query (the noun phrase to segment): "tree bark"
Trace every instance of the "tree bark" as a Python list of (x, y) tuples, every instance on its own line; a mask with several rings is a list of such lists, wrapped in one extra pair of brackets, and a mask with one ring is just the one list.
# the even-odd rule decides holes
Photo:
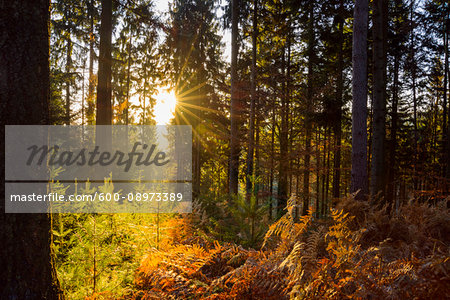
[(389, 164), (388, 177), (387, 190), (386, 194), (387, 202), (392, 210), (395, 198), (396, 160), (397, 135), (398, 123), (398, 101), (399, 79), (399, 63), (400, 65), (398, 54), (395, 55), (394, 62), (394, 71), (393, 94), (392, 102), (391, 121), (392, 122), (391, 129), (391, 133), (389, 155)]
[(132, 61), (131, 52), (132, 39), (131, 28), (130, 30), (130, 34), (129, 41), (127, 45), (128, 58), (127, 63), (127, 80), (126, 97), (125, 116), (125, 125), (129, 125), (129, 111), (130, 97), (131, 79), (130, 81), (131, 69), (131, 59)]
[[(66, 96), (65, 102), (65, 120), (64, 120), (66, 125), (70, 125), (71, 118), (70, 101), (70, 87), (72, 79), (72, 73), (71, 75), (72, 67), (72, 47), (70, 21), (70, 17), (69, 15), (69, 20), (67, 20), (67, 33), (66, 66), (66, 93), (65, 98)], [(69, 14), (70, 16), (70, 11)]]
[(96, 107), (97, 111), (96, 118), (96, 125), (112, 125), (112, 105), (111, 98), (112, 94), (111, 83), (111, 67), (112, 63), (111, 54), (112, 19), (112, 0), (101, 0), (102, 7), (100, 33), (100, 44), (99, 67), (98, 75), (97, 98), (97, 102)]
[[(1, 59), (0, 68), (0, 108), (1, 124), (0, 129), (2, 142), (5, 137), (5, 125), (31, 125), (48, 124), (49, 118), (49, 0), (13, 0), (0, 2), (0, 27), (2, 33), (0, 37), (0, 55)], [(0, 186), (0, 238), (2, 245), (0, 252), (1, 261), (0, 266), (1, 277), (0, 299), (58, 299), (62, 298), (59, 288), (51, 254), (50, 218), (48, 214), (5, 214), (5, 173), (2, 174)], [(2, 171), (4, 173), (5, 149), (2, 145), (0, 149), (1, 156), (0, 161)]]
[(239, 7), (239, 0), (232, 0), (232, 23), (231, 52), (231, 98), (230, 113), (231, 117), (230, 140), (230, 150), (229, 173), (229, 191), (230, 195), (237, 194), (238, 190), (239, 164), (240, 148), (239, 133), (240, 105), (238, 95), (238, 90), (237, 86), (238, 82), (237, 66), (238, 46), (238, 29)]
[(326, 209), (328, 201), (329, 191), (330, 170), (330, 146), (328, 146), (327, 155), (326, 171), (327, 171), (326, 175), (325, 192), (325, 196), (324, 200), (322, 204), (322, 214), (323, 218), (327, 213)]
[(312, 123), (311, 116), (312, 112), (313, 92), (313, 71), (314, 41), (315, 37), (314, 32), (314, 6), (312, 0), (309, 5), (309, 17), (308, 40), (308, 63), (307, 86), (307, 91), (305, 123), (305, 153), (304, 157), (303, 192), (303, 204), (302, 215), (307, 215), (310, 203), (310, 195), (309, 190), (310, 186), (310, 162), (311, 150), (312, 128)]
[(339, 198), (340, 196), (341, 154), (342, 122), (343, 89), (344, 88), (343, 73), (343, 50), (344, 38), (343, 27), (344, 23), (343, 8), (343, 0), (340, 0), (339, 16), (339, 42), (337, 72), (336, 100), (337, 104), (336, 119), (334, 126), (335, 147), (334, 162), (333, 169), (334, 167), (333, 180), (333, 198)]
[(444, 57), (445, 55), (444, 64), (444, 76), (443, 99), (443, 119), (444, 145), (443, 149), (444, 167), (444, 176), (450, 179), (450, 127), (448, 124), (448, 107), (447, 108), (448, 98), (447, 94), (448, 88), (449, 64), (448, 51), (448, 47), (449, 40), (448, 36), (449, 32), (449, 28), (448, 27), (450, 22), (449, 17), (450, 9), (447, 3), (446, 10), (443, 24), (444, 30)]
[(417, 106), (416, 83), (416, 70), (417, 68), (415, 58), (415, 46), (414, 23), (415, 23), (414, 16), (414, 9), (415, 1), (412, 1), (410, 5), (410, 18), (412, 25), (410, 36), (410, 60), (411, 84), (413, 100), (413, 116), (414, 136), (414, 140), (413, 174), (413, 184), (414, 190), (417, 190), (418, 186), (417, 168), (418, 160), (418, 138), (417, 115)]
[(350, 192), (359, 192), (356, 196), (357, 199), (364, 199), (368, 193), (367, 166), (367, 31), (368, 9), (368, 0), (356, 0), (354, 10), (353, 39), (353, 47), (352, 60), (353, 64), (352, 83), (353, 100), (352, 113), (352, 158), (351, 181), (351, 187)]
[(90, 36), (89, 43), (89, 81), (87, 103), (87, 108), (86, 113), (87, 121), (88, 125), (93, 125), (94, 123), (95, 100), (94, 97), (95, 81), (93, 67), (94, 69), (94, 58), (95, 54), (94, 49), (94, 43), (95, 39), (94, 30), (94, 0), (90, 0), (89, 4), (88, 11), (90, 22), (89, 32)]
[(272, 106), (271, 131), (271, 149), (270, 166), (269, 187), (270, 194), (269, 209), (269, 219), (272, 220), (273, 208), (273, 190), (274, 176), (275, 160), (274, 162), (275, 151), (274, 146), (275, 142), (275, 138), (276, 116), (276, 99), (273, 95)]
[(253, 164), (254, 150), (255, 128), (255, 115), (256, 93), (256, 74), (257, 70), (256, 67), (257, 45), (257, 33), (258, 35), (257, 18), (258, 0), (254, 0), (253, 17), (252, 49), (252, 56), (251, 79), (251, 95), (250, 112), (249, 139), (248, 143), (247, 170), (247, 176), (246, 187), (247, 197), (250, 197), (253, 191)]
[[(290, 67), (286, 62), (286, 50), (287, 49), (283, 48), (282, 61), (283, 83), (282, 81), (281, 104), (281, 122), (279, 138), (280, 150), (279, 162), (278, 195), (278, 203), (277, 207), (278, 215), (282, 215), (285, 208), (287, 204), (288, 190), (288, 186), (289, 150), (289, 144), (288, 107), (288, 98), (287, 83), (288, 79), (286, 74), (286, 70)], [(288, 40), (288, 55), (290, 55), (290, 46)]]
[[(321, 192), (320, 190), (321, 184), (321, 178), (320, 174), (321, 174), (320, 170), (321, 166), (321, 155), (320, 151), (321, 137), (321, 128), (322, 127), (318, 126), (316, 132), (316, 141), (315, 145), (316, 151), (316, 191), (315, 212), (316, 217), (319, 217), (319, 210), (318, 210)], [(324, 137), (324, 144), (325, 142), (325, 135)]]
[(370, 191), (373, 196), (379, 193), (384, 194), (385, 184), (385, 153), (386, 115), (386, 101), (385, 97), (386, 93), (386, 31), (387, 21), (386, 17), (387, 11), (387, 0), (374, 0), (373, 3), (373, 88), (373, 130), (372, 153), (371, 176), (371, 182)]

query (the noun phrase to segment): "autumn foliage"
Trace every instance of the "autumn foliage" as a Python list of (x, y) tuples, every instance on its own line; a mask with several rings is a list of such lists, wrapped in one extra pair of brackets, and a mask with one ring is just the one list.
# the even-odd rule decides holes
[[(373, 203), (356, 201), (351, 198), (342, 199), (328, 220), (316, 219), (312, 210), (305, 216), (295, 219), (295, 201), (289, 200), (286, 214), (271, 226), (267, 232), (261, 250), (245, 249), (240, 246), (226, 243), (210, 242), (196, 232), (190, 220), (193, 216), (177, 219), (180, 226), (175, 240), (164, 249), (150, 249), (139, 268), (134, 290), (125, 298), (142, 299), (372, 299), (445, 299), (450, 293), (450, 215), (447, 206), (448, 199), (433, 206), (423, 203), (407, 203), (388, 215), (384, 207), (376, 207)], [(184, 235), (186, 240), (178, 239)]]

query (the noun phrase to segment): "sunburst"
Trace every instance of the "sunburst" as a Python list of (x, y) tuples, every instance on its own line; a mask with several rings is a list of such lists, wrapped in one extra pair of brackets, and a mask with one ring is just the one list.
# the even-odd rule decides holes
[(169, 125), (174, 117), (175, 110), (177, 105), (177, 98), (175, 92), (165, 87), (161, 87), (155, 97), (156, 101), (154, 111), (155, 120), (158, 125)]

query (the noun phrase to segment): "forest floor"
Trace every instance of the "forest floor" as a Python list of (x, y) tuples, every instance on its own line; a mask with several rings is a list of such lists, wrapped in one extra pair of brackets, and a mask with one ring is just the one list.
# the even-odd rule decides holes
[(261, 250), (246, 249), (231, 243), (219, 243), (198, 232), (198, 218), (191, 216), (182, 216), (177, 219), (177, 228), (171, 233), (172, 241), (163, 247), (148, 252), (137, 271), (133, 290), (126, 293), (122, 299), (347, 299), (450, 299), (450, 215), (448, 207), (449, 198), (434, 205), (414, 202), (403, 205), (392, 215), (370, 203), (347, 198), (340, 201), (328, 219), (315, 219), (313, 212), (295, 221), (293, 215), (294, 207), (288, 205), (287, 213), (268, 229)]

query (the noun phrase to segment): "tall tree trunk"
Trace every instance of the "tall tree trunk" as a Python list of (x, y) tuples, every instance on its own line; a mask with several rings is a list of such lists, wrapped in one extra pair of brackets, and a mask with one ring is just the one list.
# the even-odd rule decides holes
[[(300, 192), (300, 169), (299, 171), (300, 161), (301, 160), (300, 156), (297, 156), (297, 160), (296, 175), (296, 194), (297, 198)], [(296, 215), (298, 215), (298, 209), (296, 209)]]
[(373, 3), (373, 88), (373, 130), (372, 153), (371, 182), (370, 191), (373, 196), (379, 193), (383, 195), (385, 187), (385, 147), (386, 101), (385, 97), (386, 93), (386, 31), (387, 21), (386, 17), (387, 11), (387, 0), (374, 0)]
[(392, 121), (391, 130), (391, 134), (389, 160), (388, 180), (387, 187), (387, 192), (386, 194), (387, 202), (392, 210), (394, 207), (395, 196), (396, 158), (397, 137), (398, 119), (398, 101), (399, 79), (399, 64), (400, 64), (398, 55), (396, 54), (394, 58), (394, 71), (393, 94), (392, 102), (391, 123)]
[[(325, 201), (326, 195), (326, 188), (327, 181), (326, 179), (328, 175), (327, 162), (327, 155), (329, 151), (329, 129), (326, 125), (324, 132), (324, 147), (322, 165), (321, 175), (322, 179), (321, 185), (321, 198), (322, 206)], [(319, 204), (317, 204), (317, 215), (320, 216)]]
[(327, 211), (326, 210), (327, 205), (328, 201), (329, 191), (330, 171), (330, 148), (332, 147), (328, 146), (327, 155), (327, 159), (326, 168), (327, 172), (326, 175), (325, 192), (325, 196), (324, 200), (322, 204), (322, 216), (326, 216)]
[(450, 154), (447, 152), (450, 152), (450, 129), (449, 131), (450, 126), (447, 125), (448, 119), (448, 112), (447, 103), (448, 98), (447, 94), (448, 88), (449, 65), (448, 50), (448, 39), (449, 30), (448, 26), (450, 21), (449, 19), (450, 9), (448, 3), (446, 6), (446, 11), (444, 14), (443, 29), (444, 27), (444, 57), (445, 55), (444, 64), (444, 76), (443, 99), (443, 121), (444, 143), (443, 150), (444, 170), (443, 175), (450, 179)]
[(88, 11), (90, 24), (89, 31), (89, 79), (88, 93), (87, 102), (87, 108), (86, 113), (87, 121), (88, 125), (93, 125), (94, 123), (95, 102), (94, 95), (95, 84), (94, 71), (94, 58), (95, 54), (94, 49), (94, 43), (95, 39), (94, 30), (94, 0), (90, 0), (89, 3)]
[[(315, 208), (314, 208), (316, 217), (319, 217), (319, 210), (318, 210), (321, 192), (320, 194), (320, 188), (321, 178), (320, 174), (321, 156), (320, 150), (321, 138), (321, 127), (319, 126), (317, 127), (316, 136), (316, 187), (316, 197)], [(325, 141), (325, 136), (324, 138), (324, 143)]]
[(413, 157), (414, 169), (413, 173), (414, 179), (414, 188), (416, 191), (417, 187), (417, 181), (418, 183), (417, 176), (418, 154), (418, 136), (417, 115), (417, 106), (416, 85), (416, 73), (415, 68), (416, 68), (414, 60), (413, 59), (413, 64), (412, 79), (413, 101), (413, 113), (414, 135), (414, 159)]
[(70, 107), (70, 87), (72, 79), (72, 51), (71, 30), (69, 20), (67, 20), (67, 39), (66, 60), (66, 84), (65, 115), (64, 122), (66, 125), (70, 125), (71, 118)]
[[(292, 34), (291, 24), (289, 20), (288, 25), (289, 30), (287, 40), (288, 38), (288, 50), (287, 71), (286, 84), (287, 106), (287, 115), (288, 137), (288, 171), (289, 169), (288, 175), (289, 181), (288, 179), (287, 195), (291, 196), (292, 192), (294, 161), (292, 158), (293, 145), (294, 139), (294, 127), (292, 123), (294, 119), (292, 105), (291, 72), (291, 47), (292, 39), (291, 32)], [(299, 217), (298, 210), (298, 205), (295, 208), (295, 218)]]
[[(192, 163), (193, 179), (193, 195), (194, 199), (198, 199), (200, 195), (201, 177), (201, 151), (202, 145), (200, 136), (198, 132), (198, 129), (201, 124), (201, 120), (203, 119), (203, 114), (202, 110), (197, 110), (196, 113), (199, 118), (194, 118), (191, 122), (191, 124), (196, 133), (192, 145), (192, 151), (193, 159)], [(200, 107), (203, 105), (201, 101), (203, 93), (202, 87), (199, 87), (196, 92), (197, 96), (193, 101), (195, 106)], [(197, 73), (194, 86), (200, 86), (200, 83), (206, 82), (206, 79), (202, 79), (198, 71)]]
[(256, 131), (255, 136), (256, 134), (255, 141), (255, 168), (254, 173), (257, 180), (255, 183), (254, 190), (255, 193), (257, 198), (257, 202), (259, 199), (259, 194), (261, 187), (260, 180), (259, 178), (261, 174), (261, 170), (260, 165), (261, 167), (260, 148), (260, 125), (261, 119), (259, 116), (259, 100), (256, 104), (255, 102), (256, 108), (256, 120), (255, 129)]
[(130, 93), (130, 89), (131, 81), (130, 83), (131, 67), (131, 59), (132, 61), (131, 54), (131, 50), (132, 38), (131, 31), (130, 29), (130, 34), (129, 41), (127, 47), (128, 54), (127, 69), (127, 85), (126, 94), (127, 94), (125, 110), (125, 125), (128, 125), (129, 123), (129, 109)]
[(351, 187), (350, 191), (353, 193), (359, 191), (356, 197), (358, 199), (364, 199), (368, 193), (367, 166), (367, 32), (368, 10), (368, 0), (356, 0), (354, 10), (353, 39), (353, 47), (352, 60), (353, 64), (352, 83), (353, 100), (352, 113), (352, 158), (351, 181)]
[[(417, 190), (418, 186), (417, 166), (418, 162), (418, 138), (417, 115), (417, 107), (416, 84), (416, 71), (417, 65), (416, 67), (415, 52), (415, 43), (414, 26), (412, 26), (410, 34), (410, 42), (411, 70), (412, 89), (413, 101), (413, 115), (414, 137), (414, 143), (413, 172), (413, 182), (414, 190)], [(414, 7), (415, 1), (412, 1), (410, 5), (410, 19), (412, 24), (414, 24)]]
[(145, 77), (144, 80), (143, 89), (143, 93), (142, 98), (143, 96), (143, 102), (142, 107), (143, 105), (142, 120), (142, 125), (146, 125), (146, 95), (147, 77)]
[(338, 54), (337, 75), (336, 98), (337, 105), (336, 116), (336, 120), (334, 126), (335, 148), (334, 160), (333, 187), (333, 197), (339, 199), (340, 195), (341, 153), (342, 124), (343, 87), (344, 89), (343, 72), (343, 50), (344, 38), (343, 27), (344, 23), (343, 8), (343, 0), (340, 0), (340, 5), (338, 17), (339, 17), (339, 45)]
[(253, 3), (254, 6), (253, 11), (253, 22), (252, 45), (252, 56), (251, 79), (251, 92), (250, 115), (250, 122), (248, 147), (247, 168), (247, 179), (246, 183), (247, 197), (251, 195), (253, 188), (253, 159), (254, 153), (255, 119), (255, 115), (256, 93), (256, 72), (257, 40), (258, 29), (257, 22), (257, 14), (258, 0), (254, 0)]
[[(1, 121), (0, 130), (2, 142), (5, 138), (5, 125), (31, 125), (48, 124), (49, 120), (49, 0), (11, 0), (0, 2), (0, 26), (2, 33), (0, 37), (0, 55), (1, 59), (0, 68), (0, 115)], [(58, 299), (62, 298), (58, 285), (50, 248), (51, 238), (50, 232), (51, 226), (50, 216), (46, 214), (5, 214), (5, 149), (2, 145), (0, 149), (1, 156), (0, 161), (2, 173), (0, 185), (0, 239), (2, 243), (0, 250), (0, 276), (2, 283), (0, 287), (0, 299)]]
[(312, 112), (313, 92), (313, 70), (314, 42), (315, 38), (314, 31), (314, 3), (312, 0), (309, 5), (309, 17), (308, 40), (308, 60), (307, 91), (306, 107), (305, 114), (305, 152), (304, 161), (303, 194), (303, 204), (302, 215), (306, 215), (308, 213), (310, 198), (309, 188), (310, 182), (310, 163), (312, 131), (312, 123), (311, 116)]
[(239, 122), (241, 113), (240, 110), (240, 100), (238, 96), (238, 79), (237, 68), (238, 46), (238, 29), (239, 7), (239, 0), (232, 0), (232, 23), (231, 52), (231, 105), (230, 109), (231, 111), (230, 116), (231, 120), (230, 137), (230, 150), (229, 173), (229, 191), (230, 195), (238, 193), (239, 163), (240, 150), (239, 133)]
[[(83, 59), (82, 74), (82, 103), (81, 107), (82, 113), (82, 120), (81, 125), (85, 125), (85, 75), (86, 61), (87, 60)], [(84, 130), (83, 132), (83, 142), (84, 140)]]
[(276, 98), (277, 97), (273, 96), (272, 106), (271, 139), (271, 147), (270, 168), (269, 189), (270, 193), (269, 212), (269, 219), (272, 219), (273, 207), (273, 193), (274, 173), (274, 167), (275, 169), (274, 163), (275, 163), (274, 159), (275, 151), (274, 147), (275, 139), (276, 115)]
[(97, 97), (97, 101), (96, 110), (97, 108), (96, 121), (97, 125), (112, 125), (112, 105), (111, 98), (112, 94), (111, 83), (111, 67), (112, 63), (111, 54), (112, 20), (112, 0), (101, 0), (102, 7), (100, 33), (100, 44), (99, 67), (98, 74)]
[[(290, 68), (289, 64), (290, 60), (286, 64), (286, 49), (283, 47), (282, 64), (283, 77), (281, 99), (281, 124), (279, 138), (280, 145), (279, 168), (278, 197), (278, 215), (282, 215), (283, 211), (287, 204), (288, 190), (289, 155), (289, 130), (288, 117), (289, 115), (288, 82), (287, 70)], [(290, 56), (290, 42), (288, 38), (287, 52), (287, 56)]]

